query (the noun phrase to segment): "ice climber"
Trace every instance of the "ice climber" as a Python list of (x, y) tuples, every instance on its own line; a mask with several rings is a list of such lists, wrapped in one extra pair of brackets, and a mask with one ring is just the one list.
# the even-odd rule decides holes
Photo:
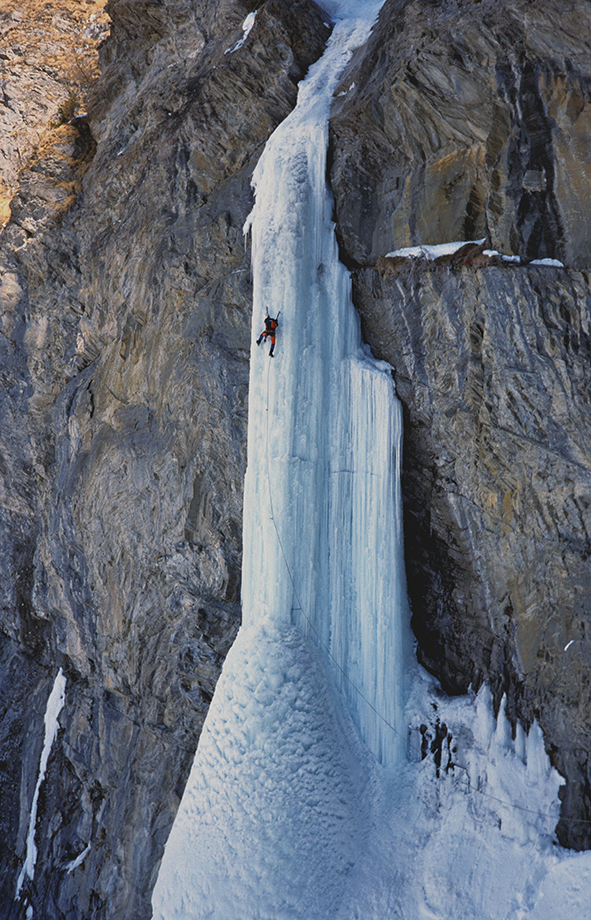
[(278, 324), (278, 316), (275, 318), (271, 318), (268, 314), (265, 319), (265, 329), (261, 334), (257, 340), (257, 345), (260, 345), (262, 341), (267, 339), (269, 336), (271, 343), (271, 347), (268, 355), (273, 358), (276, 339), (276, 331)]

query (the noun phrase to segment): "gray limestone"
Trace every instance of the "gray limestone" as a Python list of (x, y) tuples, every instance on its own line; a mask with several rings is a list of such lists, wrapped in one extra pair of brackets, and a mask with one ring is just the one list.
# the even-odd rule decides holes
[[(241, 510), (245, 455), (251, 288), (248, 247), (241, 230), (252, 203), (249, 177), (270, 133), (295, 104), (298, 81), (322, 51), (330, 30), (312, 0), (265, 0), (246, 44), (233, 53), (245, 16), (257, 6), (248, 0), (110, 0), (111, 34), (101, 48), (101, 77), (92, 92), (87, 116), (47, 132), (25, 164), (15, 164), (9, 143), (1, 146), (11, 184), (19, 178), (10, 221), (0, 236), (0, 900), (11, 904), (20, 870), (43, 737), (44, 707), (59, 666), (67, 676), (66, 699), (40, 800), (35, 883), (22, 888), (37, 917), (144, 920), (164, 843), (178, 805), (219, 671), (240, 623)], [(377, 355), (391, 362), (405, 413), (404, 499), (407, 571), (420, 659), (452, 694), (489, 681), (497, 704), (505, 693), (512, 721), (541, 721), (548, 751), (567, 781), (559, 837), (568, 846), (589, 847), (591, 773), (589, 516), (591, 507), (590, 328), (589, 120), (591, 83), (588, 4), (575, 0), (557, 14), (554, 3), (387, 0), (370, 44), (356, 55), (334, 99), (329, 166), (342, 258), (350, 268), (365, 337)], [(523, 261), (509, 265), (474, 246), (438, 262), (386, 258), (398, 246), (476, 238)], [(566, 268), (529, 265), (536, 256), (561, 258)]]
[[(406, 561), (419, 659), (453, 694), (490, 682), (497, 706), (506, 693), (510, 718), (528, 727), (536, 717), (543, 728), (548, 754), (567, 781), (558, 836), (563, 845), (581, 848), (591, 845), (590, 577), (591, 433), (589, 360), (591, 321), (591, 221), (589, 215), (591, 84), (590, 8), (583, 2), (557, 8), (553, 2), (479, 3), (388, 0), (373, 40), (343, 76), (332, 119), (332, 182), (342, 258), (353, 270), (355, 296), (365, 336), (377, 356), (392, 363), (405, 414), (404, 482)], [(388, 258), (388, 253), (407, 246), (477, 239), (486, 241), (439, 260)], [(516, 264), (482, 254), (485, 248), (520, 257)], [(534, 266), (532, 259), (561, 259), (565, 267)]]

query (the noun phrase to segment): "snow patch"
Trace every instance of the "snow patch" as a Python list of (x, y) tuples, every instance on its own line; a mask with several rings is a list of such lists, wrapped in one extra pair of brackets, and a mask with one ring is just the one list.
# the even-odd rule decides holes
[(91, 845), (90, 841), (83, 851), (73, 860), (67, 864), (66, 868), (67, 874), (69, 874), (81, 865), (86, 857), (89, 853), (91, 849)]
[(483, 255), (490, 257), (500, 257), (503, 261), (517, 263), (521, 263), (521, 257), (517, 255), (509, 255), (503, 254), (498, 251), (494, 250), (484, 250)]
[(225, 50), (224, 54), (232, 53), (236, 51), (244, 45), (254, 25), (256, 17), (258, 11), (255, 11), (248, 14), (242, 25), (243, 37), (237, 41), (235, 45)]
[(44, 778), (51, 749), (59, 728), (58, 718), (65, 701), (66, 679), (60, 667), (54, 682), (52, 690), (48, 699), (44, 720), (45, 726), (45, 737), (40, 762), (37, 781), (32, 802), (27, 837), (27, 845), (25, 861), (18, 878), (15, 899), (19, 897), (25, 878), (34, 879), (34, 869), (37, 856), (37, 847), (35, 843), (35, 834), (38, 802), (41, 785)]
[(564, 268), (564, 263), (558, 260), (550, 258), (546, 258), (540, 259), (533, 260), (528, 264), (533, 265), (540, 265), (556, 267), (560, 267)]
[(478, 240), (460, 241), (456, 241), (432, 245), (421, 245), (402, 248), (388, 253), (386, 257), (421, 258), (432, 260), (443, 256), (452, 255), (464, 246), (469, 245), (481, 245), (485, 242), (485, 238)]

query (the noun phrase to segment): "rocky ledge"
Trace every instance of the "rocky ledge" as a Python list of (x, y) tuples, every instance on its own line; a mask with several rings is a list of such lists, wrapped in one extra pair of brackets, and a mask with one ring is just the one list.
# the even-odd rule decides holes
[[(591, 151), (587, 142), (591, 116), (591, 12), (587, 3), (575, 2), (559, 11), (554, 3), (431, 2), (387, 0), (372, 41), (343, 77), (331, 119), (332, 181), (342, 257), (353, 270), (355, 296), (366, 338), (376, 355), (392, 363), (405, 416), (404, 478), (405, 552), (419, 658), (450, 693), (462, 693), (489, 681), (498, 704), (505, 693), (509, 718), (528, 727), (535, 717), (541, 724), (552, 761), (566, 779), (558, 837), (565, 846), (585, 849), (591, 845), (591, 581), (588, 570), (591, 547), (591, 338), (591, 220), (585, 204), (590, 195)], [(484, 240), (433, 260), (423, 254), (387, 256), (406, 247), (466, 240)]]

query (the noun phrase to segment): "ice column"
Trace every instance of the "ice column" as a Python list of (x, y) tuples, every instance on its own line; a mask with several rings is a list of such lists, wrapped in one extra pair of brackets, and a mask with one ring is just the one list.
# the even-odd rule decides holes
[[(326, 52), (300, 87), (297, 107), (270, 138), (252, 179), (257, 199), (246, 228), (251, 231), (254, 299), (249, 406), (248, 459), (245, 487), (243, 583), (243, 617), (246, 625), (265, 619), (296, 623), (311, 635), (324, 654), (366, 743), (383, 762), (397, 762), (404, 748), (403, 677), (408, 620), (400, 522), (399, 471), (401, 444), (400, 410), (389, 367), (372, 359), (363, 349), (357, 315), (352, 303), (350, 277), (339, 259), (332, 218), (332, 199), (326, 184), (326, 155), (330, 102), (339, 77), (354, 48), (365, 42), (380, 4), (351, 4), (334, 30)], [(280, 317), (275, 358), (268, 358), (268, 347), (255, 345), (266, 314)]]

